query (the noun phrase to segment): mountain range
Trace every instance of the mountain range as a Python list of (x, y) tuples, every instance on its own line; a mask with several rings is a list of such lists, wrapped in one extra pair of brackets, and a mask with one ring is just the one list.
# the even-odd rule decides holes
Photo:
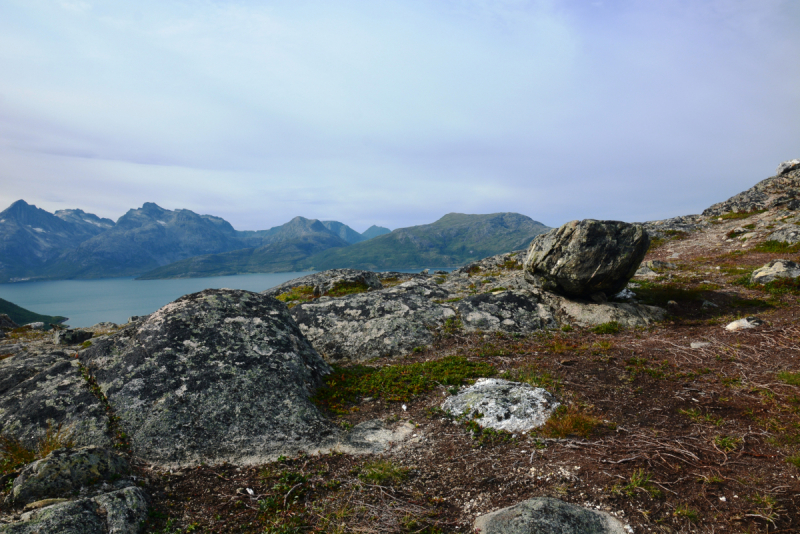
[(377, 270), (414, 268), (430, 266), (453, 267), (496, 253), (523, 248), (536, 236), (550, 228), (523, 215), (511, 213), (484, 215), (449, 214), (434, 223), (395, 230), (373, 226), (362, 234), (339, 221), (325, 221), (296, 217), (285, 224), (265, 230), (239, 231), (222, 218), (198, 214), (186, 209), (167, 210), (151, 202), (130, 210), (115, 222), (80, 210), (61, 210), (51, 213), (19, 200), (0, 213), (0, 283), (24, 280), (77, 279), (134, 276), (144, 279), (208, 276), (229, 274), (324, 269), (338, 267), (364, 268)]

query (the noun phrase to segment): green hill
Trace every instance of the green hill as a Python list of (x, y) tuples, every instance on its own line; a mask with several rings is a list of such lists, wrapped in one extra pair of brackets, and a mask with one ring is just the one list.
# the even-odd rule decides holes
[(5, 300), (0, 297), (0, 314), (6, 314), (16, 323), (20, 325), (35, 322), (42, 322), (49, 327), (49, 324), (58, 324), (67, 321), (68, 317), (43, 315), (31, 311)]
[(496, 254), (525, 248), (535, 236), (548, 231), (548, 227), (524, 215), (513, 213), (502, 213), (483, 215), (475, 215), (451, 213), (431, 224), (398, 229), (370, 240), (339, 249), (330, 249), (311, 256), (296, 265), (297, 270), (321, 270), (345, 267), (359, 269), (378, 270), (409, 269), (431, 267), (455, 267)]

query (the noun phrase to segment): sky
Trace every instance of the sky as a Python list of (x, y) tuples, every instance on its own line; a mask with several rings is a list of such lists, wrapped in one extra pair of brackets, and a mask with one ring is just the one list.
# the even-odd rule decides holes
[(360, 232), (375, 224), (393, 229), (432, 222), (447, 213), (519, 212), (550, 226), (585, 218), (643, 221), (696, 213), (771, 176), (780, 162), (800, 156), (800, 2), (794, 0), (194, 0), (3, 0), (0, 4), (0, 210), (20, 198), (49, 211), (76, 208), (115, 220), (145, 202), (223, 217), (240, 230), (268, 229), (298, 216), (344, 222)]

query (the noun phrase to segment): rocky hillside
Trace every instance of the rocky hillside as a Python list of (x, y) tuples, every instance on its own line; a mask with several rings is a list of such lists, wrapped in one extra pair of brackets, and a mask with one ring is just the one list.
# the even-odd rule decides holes
[(0, 213), (0, 282), (38, 276), (47, 265), (57, 258), (63, 251), (77, 246), (88, 239), (114, 227), (113, 221), (77, 210), (63, 210), (53, 214), (19, 200)]
[[(237, 231), (223, 219), (186, 210), (166, 210), (150, 202), (123, 215), (116, 223), (79, 210), (58, 210), (55, 215), (18, 200), (0, 215), (0, 282), (37, 279), (92, 278), (139, 275), (147, 271), (189, 258), (194, 260), (182, 265), (179, 276), (198, 276), (236, 272), (260, 272), (290, 270), (297, 261), (324, 250), (363, 241), (389, 230), (372, 227), (369, 238), (336, 221), (319, 221), (297, 217), (283, 225), (260, 231)], [(234, 255), (219, 260), (194, 257), (237, 250)], [(217, 270), (216, 265), (224, 265), (229, 260), (231, 265)]]
[(0, 532), (474, 532), (628, 533), (633, 532), (800, 532), (800, 365), (798, 361), (800, 294), (800, 245), (792, 234), (800, 219), (789, 198), (799, 193), (791, 184), (800, 170), (790, 168), (769, 180), (769, 204), (739, 204), (742, 209), (633, 225), (609, 221), (576, 221), (535, 238), (527, 249), (487, 257), (449, 273), (402, 274), (340, 269), (316, 273), (260, 293), (213, 289), (180, 298), (156, 312), (123, 325), (100, 324), (86, 332), (49, 334), (26, 328), (10, 329), (0, 346), (0, 484), (3, 491)]

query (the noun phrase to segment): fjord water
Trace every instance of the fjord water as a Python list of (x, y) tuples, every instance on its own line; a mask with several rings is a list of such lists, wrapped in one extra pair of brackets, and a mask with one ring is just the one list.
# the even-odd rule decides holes
[[(67, 325), (74, 327), (88, 327), (103, 321), (125, 323), (130, 316), (149, 314), (181, 296), (211, 288), (239, 289), (260, 292), (285, 282), (312, 273), (306, 272), (270, 273), (248, 274), (199, 278), (152, 280), (136, 280), (128, 278), (47, 281), (0, 284), (0, 298), (37, 313), (48, 315), (68, 317)], [(422, 269), (402, 269), (395, 272), (416, 273)], [(439, 269), (449, 272), (455, 268), (430, 268), (431, 271)]]
[(292, 279), (309, 274), (308, 272), (285, 272), (279, 273), (249, 274), (203, 278), (152, 280), (136, 280), (129, 278), (48, 281), (0, 284), (0, 297), (22, 307), (40, 314), (65, 316), (70, 319), (65, 323), (74, 327), (87, 327), (102, 321), (125, 323), (130, 316), (148, 314), (183, 295), (211, 288), (241, 289), (260, 292)]

